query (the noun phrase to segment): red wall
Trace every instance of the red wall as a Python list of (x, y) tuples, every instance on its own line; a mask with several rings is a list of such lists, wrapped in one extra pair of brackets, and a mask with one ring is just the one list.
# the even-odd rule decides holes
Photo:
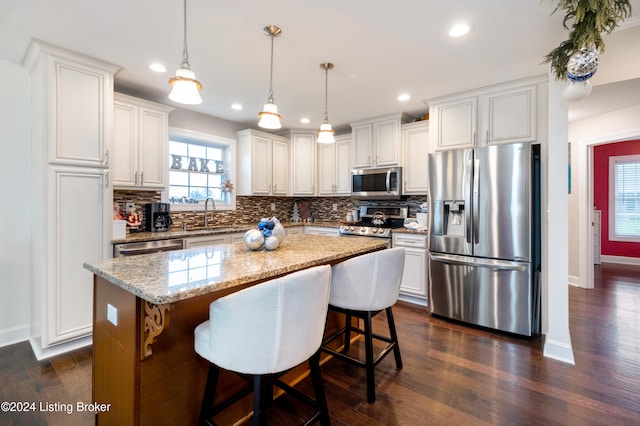
[(640, 140), (628, 141), (594, 146), (594, 198), (595, 210), (602, 210), (601, 237), (601, 249), (603, 255), (633, 257), (640, 258), (640, 243), (636, 243), (609, 241), (609, 223), (608, 219), (609, 201), (609, 157), (614, 156), (640, 154)]

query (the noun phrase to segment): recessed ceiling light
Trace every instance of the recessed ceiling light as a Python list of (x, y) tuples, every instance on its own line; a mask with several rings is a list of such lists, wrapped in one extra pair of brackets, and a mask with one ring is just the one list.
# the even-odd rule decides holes
[(471, 29), (469, 25), (464, 23), (462, 23), (454, 26), (450, 29), (449, 34), (452, 37), (460, 37), (467, 34), (470, 30)]
[(400, 101), (406, 101), (411, 99), (411, 97), (410, 95), (405, 93), (406, 94), (400, 94), (397, 99)]
[(151, 63), (149, 66), (150, 69), (154, 71), (159, 73), (163, 73), (167, 71), (166, 67), (163, 65), (159, 63)]
[(241, 110), (243, 109), (243, 105), (239, 104), (240, 103), (235, 103), (231, 105), (231, 108), (234, 110)]
[(310, 119), (305, 117), (306, 118), (301, 118), (300, 121), (302, 124), (306, 124), (310, 123)]

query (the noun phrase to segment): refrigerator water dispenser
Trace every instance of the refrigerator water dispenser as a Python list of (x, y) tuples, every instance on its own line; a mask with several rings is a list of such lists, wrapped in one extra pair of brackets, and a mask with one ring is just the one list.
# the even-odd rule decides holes
[(444, 201), (444, 213), (443, 217), (444, 221), (443, 228), (443, 235), (456, 236), (464, 236), (465, 226), (465, 201), (457, 201), (451, 200), (449, 201)]

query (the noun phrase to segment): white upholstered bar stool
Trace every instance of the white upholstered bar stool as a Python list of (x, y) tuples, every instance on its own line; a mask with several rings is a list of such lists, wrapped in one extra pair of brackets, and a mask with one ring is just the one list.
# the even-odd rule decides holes
[[(393, 350), (397, 370), (402, 369), (402, 361), (391, 307), (397, 302), (404, 265), (404, 248), (393, 248), (358, 256), (333, 266), (329, 308), (346, 314), (346, 326), (323, 342), (322, 350), (353, 365), (365, 368), (367, 385), (367, 399), (369, 403), (375, 402), (375, 387), (374, 370), (377, 364)], [(365, 336), (365, 362), (361, 361), (358, 357), (348, 355), (352, 330)], [(386, 312), (390, 338), (372, 332), (371, 318), (383, 310)], [(339, 336), (344, 336), (344, 346), (340, 352), (326, 346)], [(374, 360), (373, 338), (388, 344)], [(364, 330), (352, 326), (351, 317), (362, 319), (364, 323)]]
[[(210, 362), (210, 366), (199, 419), (199, 424), (215, 424), (211, 418), (253, 391), (253, 425), (264, 424), (264, 413), (273, 400), (273, 384), (313, 406), (317, 411), (307, 424), (320, 420), (323, 425), (330, 423), (319, 366), (320, 348), (325, 327), (331, 276), (331, 266), (324, 265), (303, 270), (247, 288), (219, 299), (210, 304), (210, 319), (195, 328), (195, 351)], [(220, 368), (237, 373), (248, 381), (248, 386), (228, 400), (212, 406)], [(315, 396), (315, 400), (279, 380), (279, 375), (308, 360)]]

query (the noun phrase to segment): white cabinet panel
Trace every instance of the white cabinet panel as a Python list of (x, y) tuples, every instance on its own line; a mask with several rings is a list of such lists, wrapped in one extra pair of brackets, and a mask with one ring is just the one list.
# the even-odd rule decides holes
[(316, 152), (317, 146), (316, 139), (317, 137), (315, 132), (298, 132), (294, 131), (290, 133), (291, 145), (291, 195), (296, 196), (315, 196), (316, 174)]
[(304, 231), (305, 234), (317, 235), (332, 236), (339, 236), (339, 228), (330, 227), (314, 226), (306, 226), (305, 224)]
[(48, 332), (42, 339), (45, 346), (91, 333), (93, 306), (93, 275), (82, 267), (83, 262), (101, 259), (104, 254), (104, 241), (108, 240), (106, 222), (107, 208), (110, 203), (105, 197), (106, 185), (106, 171), (97, 169), (65, 168), (52, 168), (51, 181), (55, 183), (50, 201), (53, 205), (51, 212), (51, 246), (52, 252), (51, 275), (45, 290), (49, 320), (47, 324)]
[(428, 275), (427, 252), (427, 235), (419, 234), (397, 233), (392, 234), (392, 243), (393, 247), (405, 247), (405, 260), (403, 274), (400, 289), (401, 294), (408, 295), (417, 300), (423, 303), (427, 296), (427, 279)]
[(401, 157), (401, 143), (400, 127), (402, 123), (411, 120), (408, 115), (403, 113), (399, 114), (393, 114), (351, 124), (352, 128), (352, 160), (354, 168), (383, 167), (400, 165)]
[(350, 195), (351, 191), (351, 164), (350, 160), (351, 148), (351, 135), (336, 136), (336, 142), (333, 144), (320, 144), (318, 147), (319, 195), (331, 196), (346, 195)]
[(152, 189), (166, 189), (167, 185), (168, 166), (168, 145), (169, 141), (168, 122), (168, 114), (171, 108), (166, 106), (120, 94), (115, 94), (113, 110), (114, 119), (113, 176), (114, 187), (123, 188)]
[(430, 118), (435, 119), (436, 125), (435, 134), (437, 138), (437, 145), (438, 149), (442, 149), (465, 148), (474, 147), (476, 142), (477, 98), (472, 97), (438, 105), (433, 108), (434, 111)]
[(422, 121), (415, 123), (409, 123), (402, 126), (402, 141), (404, 157), (403, 168), (404, 187), (403, 194), (418, 194), (423, 195), (428, 193), (428, 175), (427, 158), (429, 151), (429, 121)]
[(537, 140), (536, 86), (532, 85), (486, 96), (483, 100), (483, 108), (488, 116), (481, 121), (487, 126), (483, 137), (486, 144), (529, 142)]
[(289, 192), (289, 141), (285, 138), (249, 129), (237, 132), (238, 150), (238, 182), (236, 186), (237, 195), (273, 195), (286, 196)]
[(229, 238), (228, 234), (217, 234), (208, 236), (185, 238), (184, 243), (185, 248), (190, 248), (206, 246), (211, 245), (221, 244), (225, 244), (229, 242)]

